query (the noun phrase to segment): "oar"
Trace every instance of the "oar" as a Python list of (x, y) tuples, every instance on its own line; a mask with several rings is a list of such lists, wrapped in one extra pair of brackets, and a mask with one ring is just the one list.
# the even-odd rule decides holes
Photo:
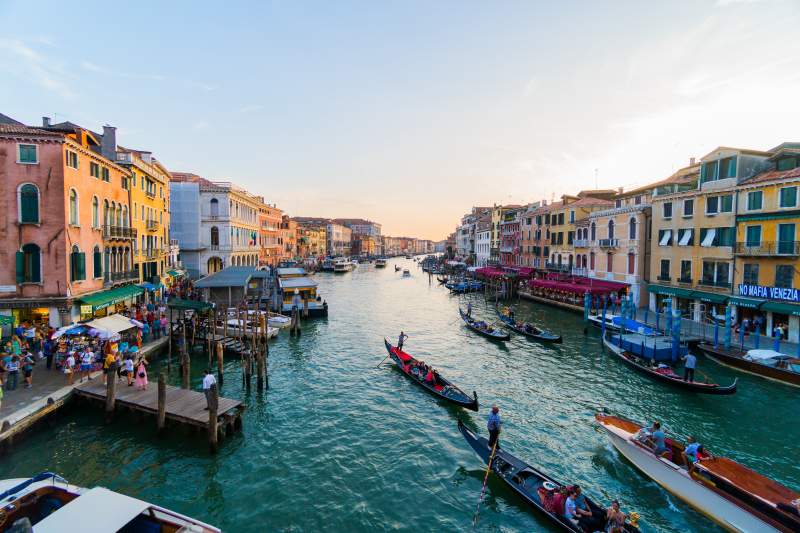
[(492, 452), (489, 459), (487, 466), (480, 496), (473, 519), (473, 529), (476, 525), (478, 520), (480, 508), (482, 501), (484, 497), (488, 479), (491, 467), (495, 454), (498, 440), (496, 440), (492, 448)]

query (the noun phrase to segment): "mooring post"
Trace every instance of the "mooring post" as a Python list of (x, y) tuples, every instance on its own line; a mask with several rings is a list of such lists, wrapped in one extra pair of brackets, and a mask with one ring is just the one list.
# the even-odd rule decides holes
[(181, 365), (181, 374), (182, 378), (181, 385), (182, 389), (189, 389), (190, 361), (187, 344), (186, 331), (186, 321), (184, 315), (184, 319), (182, 322), (182, 342)]
[(158, 432), (162, 432), (165, 428), (166, 412), (166, 374), (160, 373), (158, 377), (158, 385), (157, 400), (158, 404), (157, 421), (157, 428)]
[(168, 353), (168, 369), (171, 369), (171, 362), (173, 338), (173, 330), (174, 326), (173, 321), (173, 315), (172, 306), (169, 309), (169, 330)]
[(116, 374), (117, 363), (115, 362), (109, 365), (106, 383), (107, 390), (105, 411), (106, 417), (106, 423), (110, 423), (113, 419), (115, 409), (116, 381), (117, 383)]
[(222, 385), (224, 377), (223, 372), (223, 346), (221, 341), (217, 341), (216, 346), (217, 372), (218, 370), (218, 382)]
[(216, 453), (218, 449), (218, 390), (216, 384), (212, 384), (209, 391), (207, 405), (209, 414), (208, 435), (210, 449), (212, 453)]

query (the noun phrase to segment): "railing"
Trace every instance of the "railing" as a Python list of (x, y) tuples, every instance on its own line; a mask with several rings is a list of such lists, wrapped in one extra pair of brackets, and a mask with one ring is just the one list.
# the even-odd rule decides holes
[(146, 227), (148, 231), (158, 230), (160, 223), (156, 220), (147, 220), (146, 223)]
[(610, 239), (599, 239), (598, 242), (599, 247), (604, 248), (619, 248), (619, 239), (612, 238)]
[(659, 275), (657, 278), (658, 281), (670, 282), (671, 281), (671, 277), (669, 276), (665, 276)]
[(134, 280), (138, 280), (138, 272), (134, 270), (128, 270), (130, 271), (110, 272), (104, 272), (104, 283), (110, 283), (128, 281)]
[(156, 197), (156, 192), (153, 190), (152, 190), (149, 189), (145, 190), (145, 195), (148, 197), (152, 199)]
[(158, 258), (162, 255), (168, 253), (168, 250), (159, 248), (147, 248), (140, 250), (139, 254), (147, 259), (154, 259)]
[(693, 280), (692, 279), (691, 277), (680, 277), (677, 279), (678, 283), (687, 284), (691, 284)]
[(730, 288), (732, 283), (725, 281), (717, 281), (709, 279), (701, 279), (699, 282), (700, 285), (713, 287), (726, 288)]
[(570, 269), (569, 265), (565, 264), (552, 263), (548, 262), (545, 265), (546, 269), (559, 271), (568, 272)]
[(501, 246), (500, 248), (500, 252), (503, 253), (514, 253), (515, 249), (515, 247), (513, 246)]
[(589, 247), (589, 242), (591, 242), (587, 239), (575, 239), (573, 242), (574, 247), (579, 248), (584, 248)]
[(577, 276), (588, 277), (589, 273), (588, 269), (586, 268), (572, 268), (571, 273), (573, 275)]
[(108, 239), (135, 239), (137, 236), (137, 230), (131, 227), (114, 225), (103, 225), (102, 229), (103, 231), (103, 238)]
[(735, 243), (735, 252), (737, 255), (754, 256), (770, 256), (774, 255), (795, 256), (800, 256), (800, 241), (779, 241), (765, 242), (739, 242)]

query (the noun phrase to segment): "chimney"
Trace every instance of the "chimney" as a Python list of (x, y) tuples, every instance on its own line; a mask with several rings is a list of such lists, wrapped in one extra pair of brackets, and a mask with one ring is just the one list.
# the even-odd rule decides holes
[(695, 157), (690, 157), (690, 166), (691, 166), (695, 165), (696, 159)]
[(116, 152), (117, 148), (116, 137), (116, 128), (108, 125), (103, 125), (103, 136), (101, 144), (101, 155), (107, 159), (112, 161), (116, 161)]
[(50, 117), (45, 116), (43, 117), (42, 118), (42, 126), (45, 128), (47, 128), (51, 126), (51, 121)]

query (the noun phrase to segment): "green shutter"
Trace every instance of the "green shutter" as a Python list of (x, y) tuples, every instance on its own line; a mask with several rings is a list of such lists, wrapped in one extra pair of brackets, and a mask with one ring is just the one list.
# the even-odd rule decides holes
[(40, 283), (41, 281), (41, 251), (36, 247), (36, 253), (31, 253), (30, 263), (31, 265), (31, 273), (30, 280), (31, 282)]
[(20, 207), (21, 223), (39, 223), (38, 202), (38, 192), (34, 186), (30, 185), (24, 185), (20, 191)]
[(94, 278), (102, 277), (102, 269), (101, 252), (93, 252), (93, 274)]
[(85, 265), (85, 252), (81, 252), (77, 254), (77, 266), (78, 280), (86, 280)]
[(730, 158), (730, 162), (728, 168), (728, 176), (726, 177), (734, 177), (736, 176), (737, 166), (737, 159), (739, 159), (735, 156)]
[(24, 272), (24, 254), (20, 251), (16, 251), (16, 280), (17, 284), (23, 283), (25, 281)]

